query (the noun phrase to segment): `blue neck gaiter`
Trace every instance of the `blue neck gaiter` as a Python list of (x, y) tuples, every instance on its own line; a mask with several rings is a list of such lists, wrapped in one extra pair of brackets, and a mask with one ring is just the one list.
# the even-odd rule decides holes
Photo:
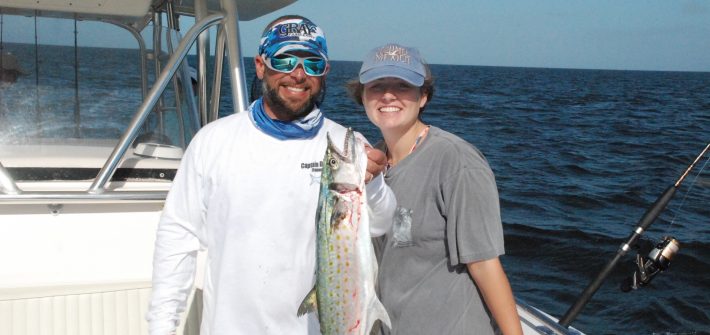
[(302, 118), (289, 122), (271, 119), (265, 112), (262, 97), (253, 102), (249, 109), (249, 116), (254, 125), (260, 130), (266, 134), (279, 140), (302, 139), (308, 139), (312, 138), (317, 134), (323, 123), (324, 118), (319, 108), (315, 107), (309, 114)]

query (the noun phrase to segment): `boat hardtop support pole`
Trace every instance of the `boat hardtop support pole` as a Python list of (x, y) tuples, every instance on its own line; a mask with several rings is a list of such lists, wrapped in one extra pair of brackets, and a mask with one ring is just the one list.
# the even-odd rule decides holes
[(710, 149), (710, 142), (705, 148), (688, 167), (679, 179), (672, 185), (667, 188), (663, 193), (645, 213), (640, 220), (636, 228), (629, 237), (627, 241), (621, 245), (615, 256), (605, 266), (591, 283), (586, 288), (575, 303), (565, 314), (558, 323), (564, 327), (568, 327), (599, 288), (604, 281), (609, 275), (619, 261), (634, 245), (645, 231), (663, 211), (674, 195), (676, 191), (687, 175), (704, 154)]
[[(154, 27), (153, 32), (153, 59), (154, 73), (160, 73), (163, 66), (162, 62), (163, 60), (163, 36), (162, 36), (164, 28), (162, 22), (163, 16), (161, 12), (155, 11), (153, 14), (153, 23)], [(164, 98), (161, 94), (157, 101), (157, 129), (164, 130), (164, 115), (165, 105)], [(167, 49), (168, 54), (173, 50)], [(166, 35), (169, 35), (170, 31), (166, 31)]]
[(247, 100), (246, 79), (244, 74), (244, 64), (240, 49), (239, 40), (238, 15), (236, 1), (232, 0), (220, 0), (221, 7), (225, 13), (225, 21), (223, 26), (225, 33), (230, 71), (230, 76), (233, 100), (233, 105), (234, 113), (245, 111), (248, 105)]
[[(222, 79), (222, 75), (215, 75), (213, 78), (213, 82), (209, 110), (207, 117), (208, 122), (214, 121), (218, 118), (220, 97), (221, 95)], [(226, 45), (224, 30), (221, 26), (217, 30), (214, 63), (214, 74), (221, 74), (223, 70), (224, 57), (225, 51), (225, 43)]]
[(73, 24), (74, 22), (74, 98), (75, 102), (74, 107), (74, 136), (79, 138), (82, 137), (81, 122), (81, 109), (79, 95), (79, 62), (78, 39), (78, 35), (77, 16), (75, 13)]
[[(206, 125), (207, 121), (206, 117), (208, 108), (207, 99), (208, 94), (207, 87), (208, 78), (207, 77), (207, 68), (210, 46), (210, 40), (209, 31), (205, 31), (198, 37), (197, 44), (197, 92), (196, 92), (198, 99), (198, 113), (201, 126)], [(209, 13), (206, 0), (196, 0), (194, 4), (195, 16), (195, 20), (199, 20), (208, 15)], [(221, 72), (215, 72), (215, 74), (220, 73), (221, 75)]]
[(35, 72), (35, 113), (36, 121), (38, 125), (38, 135), (42, 136), (43, 132), (43, 127), (40, 103), (39, 76), (39, 53), (38, 28), (37, 20), (38, 14), (35, 9), (34, 16), (34, 36)]

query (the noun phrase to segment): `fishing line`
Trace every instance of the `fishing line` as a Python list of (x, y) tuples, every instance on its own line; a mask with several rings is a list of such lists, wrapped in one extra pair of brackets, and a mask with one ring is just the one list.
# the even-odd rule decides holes
[[(688, 189), (685, 193), (680, 203), (676, 209), (672, 219), (670, 223), (669, 222), (669, 227), (673, 225), (678, 216), (681, 209), (683, 207), (686, 200), (693, 188), (701, 174), (706, 168), (708, 164), (709, 162), (710, 164), (710, 156), (709, 156), (703, 165), (695, 176)], [(707, 151), (707, 146), (706, 149), (704, 152)]]

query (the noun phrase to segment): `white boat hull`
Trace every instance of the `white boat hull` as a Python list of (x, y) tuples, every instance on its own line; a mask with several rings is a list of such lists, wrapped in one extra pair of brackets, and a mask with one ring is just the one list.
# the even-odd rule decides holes
[[(156, 229), (163, 202), (108, 203), (69, 203), (59, 207), (48, 204), (17, 204), (0, 206), (0, 265), (0, 328), (0, 334), (25, 335), (56, 334), (127, 335), (148, 333), (145, 317), (150, 297), (153, 247)], [(184, 320), (178, 334), (198, 334), (199, 318), (194, 315), (191, 322)]]
[(157, 224), (162, 207), (162, 203), (111, 203), (73, 204), (69, 203), (56, 207), (50, 204), (0, 205), (0, 215), (3, 219), (0, 225), (0, 263), (7, 265), (0, 268), (0, 289), (10, 287), (58, 285), (76, 283), (95, 283), (128, 282), (150, 279), (152, 270), (151, 258)]

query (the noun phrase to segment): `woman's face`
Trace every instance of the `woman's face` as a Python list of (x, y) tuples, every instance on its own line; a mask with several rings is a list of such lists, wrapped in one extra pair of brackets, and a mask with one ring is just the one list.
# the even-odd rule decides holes
[(368, 118), (374, 124), (384, 133), (391, 131), (405, 131), (412, 127), (418, 119), (419, 111), (427, 102), (427, 96), (422, 94), (420, 87), (414, 86), (401, 79), (390, 77), (386, 77), (373, 81), (364, 85), (363, 97), (362, 99)]

